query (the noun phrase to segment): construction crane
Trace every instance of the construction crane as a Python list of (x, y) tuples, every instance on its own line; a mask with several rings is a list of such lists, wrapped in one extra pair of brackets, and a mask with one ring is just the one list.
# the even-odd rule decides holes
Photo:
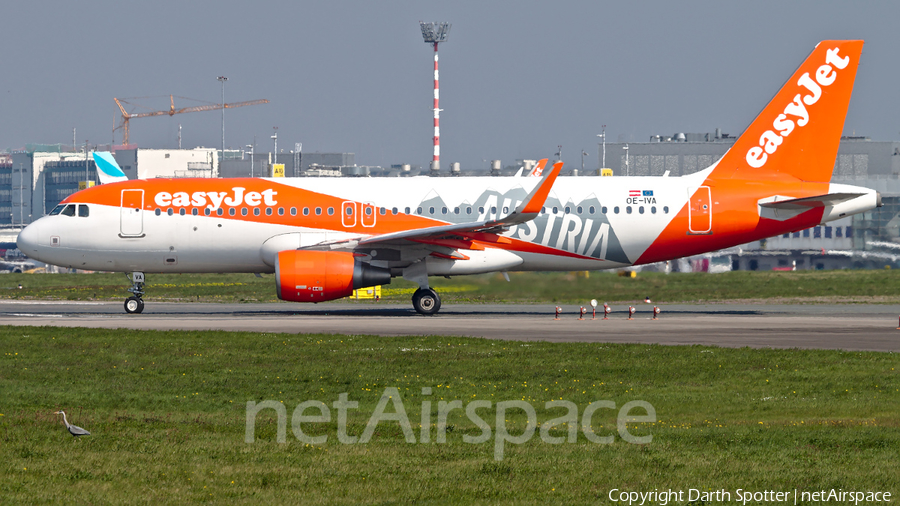
[(174, 96), (170, 94), (170, 108), (167, 110), (147, 112), (132, 114), (126, 111), (122, 103), (129, 104), (123, 99), (114, 98), (115, 102), (122, 114), (122, 119), (120, 125), (113, 130), (122, 130), (123, 144), (129, 144), (129, 122), (131, 119), (166, 115), (171, 116), (178, 114), (184, 113), (217, 110), (224, 108), (235, 108), (245, 106), (263, 104), (270, 102), (265, 99), (223, 104), (219, 103), (175, 109), (174, 102)]

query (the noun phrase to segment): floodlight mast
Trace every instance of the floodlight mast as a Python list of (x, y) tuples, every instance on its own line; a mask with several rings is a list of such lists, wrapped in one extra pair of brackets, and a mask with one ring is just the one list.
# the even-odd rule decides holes
[(420, 21), (420, 26), (424, 40), (427, 44), (433, 44), (434, 52), (434, 133), (433, 140), (434, 144), (433, 159), (431, 166), (431, 174), (437, 174), (440, 170), (440, 147), (439, 114), (440, 110), (439, 105), (439, 93), (438, 44), (446, 41), (451, 27), (450, 23), (443, 22), (439, 23), (428, 23)]

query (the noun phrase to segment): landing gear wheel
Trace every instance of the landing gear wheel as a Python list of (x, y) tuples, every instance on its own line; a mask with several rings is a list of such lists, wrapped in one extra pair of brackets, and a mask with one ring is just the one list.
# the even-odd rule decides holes
[(126, 277), (132, 282), (132, 286), (126, 290), (134, 295), (127, 298), (124, 305), (125, 311), (130, 314), (140, 314), (144, 308), (144, 303), (142, 299), (144, 292), (144, 287), (145, 277), (143, 272), (134, 271), (129, 277), (126, 272)]
[(423, 289), (419, 288), (413, 295), (412, 300), (414, 308), (419, 314), (426, 315), (434, 315), (440, 310), (441, 304), (441, 300), (437, 292), (432, 289)]
[(125, 311), (130, 314), (134, 314), (135, 313), (139, 314), (143, 312), (144, 306), (144, 302), (139, 298), (133, 296), (126, 299), (124, 305)]

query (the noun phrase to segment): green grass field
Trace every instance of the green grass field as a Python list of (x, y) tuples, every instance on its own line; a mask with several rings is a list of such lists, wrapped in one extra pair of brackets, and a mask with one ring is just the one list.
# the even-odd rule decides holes
[[(1, 327), (0, 340), (0, 504), (203, 504), (350, 504), (445, 503), (605, 504), (610, 490), (651, 491), (655, 489), (748, 490), (882, 490), (900, 494), (900, 362), (894, 354), (829, 351), (725, 349), (708, 347), (504, 342), (452, 337), (385, 337), (196, 332), (150, 332)], [(612, 444), (591, 443), (580, 430), (576, 443), (548, 444), (536, 435), (523, 445), (506, 444), (504, 460), (495, 460), (493, 443), (467, 444), (461, 438), (481, 431), (460, 409), (449, 413), (445, 443), (435, 443), (439, 401), (526, 401), (535, 406), (540, 423), (565, 412), (543, 409), (546, 400), (573, 401), (581, 414), (592, 401), (609, 400), (617, 406), (640, 399), (655, 407), (657, 422), (628, 424), (633, 434), (654, 437), (649, 444), (629, 444), (617, 435), (614, 410), (600, 409), (592, 420), (597, 435), (615, 437)], [(360, 407), (349, 411), (348, 434), (360, 436), (384, 389), (397, 387), (418, 441), (423, 400), (431, 401), (430, 443), (407, 443), (398, 422), (381, 422), (368, 444), (338, 443), (335, 409), (330, 423), (302, 425), (310, 435), (329, 435), (326, 444), (306, 445), (295, 437), (288, 422), (286, 443), (277, 443), (274, 410), (260, 412), (254, 444), (244, 443), (246, 401), (283, 401), (288, 418), (300, 402), (317, 399), (331, 406), (343, 392)], [(94, 433), (75, 440), (65, 430), (55, 410), (66, 409), (71, 422)], [(523, 411), (509, 411), (504, 421), (511, 434), (523, 433), (527, 421)], [(492, 408), (480, 412), (496, 434)], [(558, 426), (549, 435), (566, 436), (565, 426)]]
[[(900, 303), (900, 272), (888, 270), (846, 270), (840, 271), (752, 272), (741, 271), (718, 274), (690, 273), (640, 273), (634, 279), (619, 276), (614, 272), (591, 272), (587, 278), (570, 273), (510, 273), (510, 282), (506, 282), (500, 274), (456, 277), (452, 279), (431, 278), (432, 286), (438, 290), (445, 302), (537, 302), (582, 303), (593, 298), (611, 302), (627, 302), (641, 300), (648, 296), (661, 303), (725, 301), (738, 299), (785, 300), (804, 302), (857, 302)], [(274, 275), (202, 274), (150, 274), (148, 278), (146, 299), (152, 301), (264, 302), (276, 300)], [(130, 284), (123, 274), (5, 274), (0, 277), (0, 298), (19, 298), (78, 300), (122, 300), (128, 295), (125, 290)], [(394, 279), (392, 283), (384, 286), (384, 300), (408, 303), (415, 286), (404, 279)]]

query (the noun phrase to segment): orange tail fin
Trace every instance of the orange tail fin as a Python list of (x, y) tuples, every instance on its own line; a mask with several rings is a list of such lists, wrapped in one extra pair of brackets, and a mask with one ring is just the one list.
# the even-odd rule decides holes
[(864, 41), (849, 41), (822, 41), (745, 131), (719, 163), (710, 178), (732, 178), (750, 180), (790, 177), (809, 182), (826, 182), (830, 181)]

